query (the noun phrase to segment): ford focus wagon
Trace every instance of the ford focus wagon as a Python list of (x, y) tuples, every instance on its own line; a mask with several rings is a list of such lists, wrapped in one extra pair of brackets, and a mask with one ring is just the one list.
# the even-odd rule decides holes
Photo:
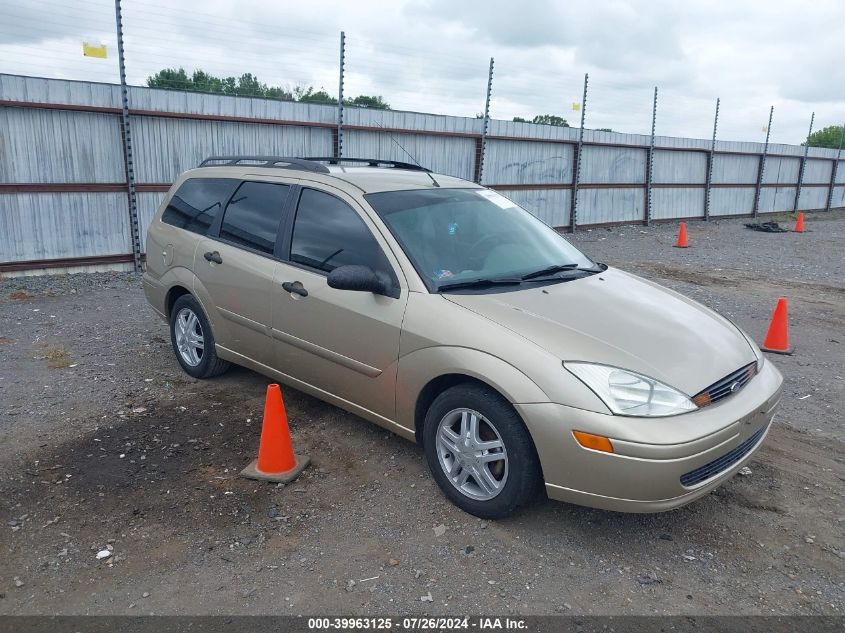
[(179, 177), (156, 212), (148, 232), (144, 290), (150, 303), (169, 323), (173, 348), (183, 370), (197, 379), (219, 375), (235, 362), (354, 413), (422, 445), (433, 476), (445, 495), (465, 511), (488, 519), (507, 515), (543, 490), (552, 499), (619, 511), (650, 512), (676, 508), (704, 495), (736, 473), (763, 442), (780, 399), (782, 377), (746, 334), (724, 317), (669, 289), (590, 259), (551, 228), (502, 195), (462, 179), (433, 173), (414, 165), (382, 160), (216, 157)]

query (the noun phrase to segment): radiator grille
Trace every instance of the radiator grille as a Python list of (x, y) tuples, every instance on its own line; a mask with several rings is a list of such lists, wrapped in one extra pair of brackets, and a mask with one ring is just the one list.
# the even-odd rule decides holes
[(714, 460), (704, 465), (681, 476), (680, 480), (683, 486), (688, 487), (694, 486), (707, 480), (723, 472), (743, 459), (757, 444), (764, 435), (769, 425), (765, 425), (751, 436), (729, 452)]
[(756, 372), (757, 366), (755, 362), (741, 368), (710, 386), (692, 398), (692, 399), (700, 408), (719, 401), (737, 392), (747, 384)]

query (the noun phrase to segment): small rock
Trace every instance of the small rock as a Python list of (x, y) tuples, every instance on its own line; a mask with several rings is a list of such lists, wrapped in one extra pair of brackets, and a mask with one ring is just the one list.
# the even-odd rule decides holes
[(426, 595), (422, 596), (421, 596), (420, 600), (423, 602), (433, 602), (433, 597), (430, 591)]
[(112, 552), (108, 549), (103, 549), (99, 551), (98, 551), (96, 555), (96, 560), (101, 560), (106, 559), (112, 556)]
[(278, 516), (279, 512), (277, 507), (275, 506), (271, 506), (266, 510), (267, 517), (272, 519)]
[(24, 582), (19, 579), (20, 578), (16, 576), (15, 578), (14, 576), (14, 583), (15, 587), (19, 588), (24, 586)]
[(658, 537), (662, 540), (671, 541), (673, 541), (673, 537), (671, 534), (667, 533), (663, 533)]
[(685, 561), (694, 561), (698, 559), (694, 556), (687, 554), (683, 554), (682, 557)]
[(398, 559), (392, 558), (390, 560), (389, 558), (388, 564), (390, 567), (394, 567), (398, 565), (400, 561)]
[(471, 555), (475, 550), (476, 549), (472, 546), (465, 546), (467, 547), (463, 548), (462, 553), (465, 555)]
[(638, 583), (645, 586), (650, 585), (656, 584), (660, 584), (663, 582), (656, 577), (651, 575), (641, 575), (636, 578)]
[(142, 597), (144, 598), (148, 598), (150, 595), (150, 593), (148, 592), (143, 592)]
[(749, 467), (745, 466), (738, 471), (738, 474), (743, 476), (747, 476), (752, 474), (752, 470)]
[(349, 580), (346, 586), (346, 590), (347, 592), (351, 592), (356, 584), (354, 580)]
[(488, 521), (481, 521), (480, 524), (480, 529), (485, 529), (488, 527), (489, 523)]
[(444, 535), (446, 531), (446, 529), (445, 525), (441, 524), (432, 528), (436, 537), (440, 537)]
[(814, 544), (814, 537), (813, 535), (809, 535), (804, 539), (806, 543), (810, 544)]

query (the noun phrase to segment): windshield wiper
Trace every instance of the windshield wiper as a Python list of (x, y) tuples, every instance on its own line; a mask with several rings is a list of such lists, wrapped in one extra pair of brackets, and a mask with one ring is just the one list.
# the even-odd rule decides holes
[(442, 284), (436, 287), (438, 292), (448, 290), (470, 288), (483, 288), (498, 285), (518, 285), (522, 283), (522, 279), (518, 278), (481, 278), (483, 279), (468, 280)]
[(554, 274), (554, 273), (571, 270), (578, 269), (578, 264), (574, 263), (569, 264), (562, 264), (550, 266), (546, 268), (523, 275), (520, 279), (523, 281)]

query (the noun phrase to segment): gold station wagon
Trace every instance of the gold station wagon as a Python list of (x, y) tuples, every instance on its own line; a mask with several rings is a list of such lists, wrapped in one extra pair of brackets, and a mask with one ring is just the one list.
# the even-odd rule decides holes
[(462, 179), (433, 173), (416, 165), (381, 160), (260, 157), (214, 157), (179, 177), (155, 214), (148, 232), (144, 290), (151, 305), (169, 322), (173, 349), (184, 371), (197, 379), (219, 375), (235, 362), (354, 413), (422, 445), (432, 474), (446, 496), (465, 511), (487, 519), (505, 516), (544, 489), (549, 498), (618, 511), (651, 512), (676, 508), (704, 495), (736, 473), (763, 442), (780, 399), (782, 376), (745, 334), (724, 317), (679, 294), (644, 279), (591, 260), (551, 228), (502, 195)]

